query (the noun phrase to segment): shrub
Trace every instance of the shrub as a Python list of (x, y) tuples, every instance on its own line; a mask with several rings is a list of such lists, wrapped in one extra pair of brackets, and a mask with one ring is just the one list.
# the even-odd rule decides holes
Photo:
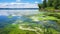
[(58, 6), (58, 9), (60, 9), (60, 6)]
[(48, 7), (46, 8), (45, 9), (45, 10), (50, 11), (50, 12), (55, 10), (54, 7)]

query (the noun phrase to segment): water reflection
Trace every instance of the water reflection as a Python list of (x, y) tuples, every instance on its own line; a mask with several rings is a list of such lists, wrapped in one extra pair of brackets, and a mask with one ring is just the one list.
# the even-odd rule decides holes
[(5, 26), (6, 25), (13, 23), (15, 23), (15, 21), (21, 19), (19, 20), (27, 21), (28, 20), (29, 22), (29, 19), (24, 16), (27, 15), (38, 14), (38, 10), (0, 10), (0, 28)]
[(8, 15), (12, 14), (12, 16), (19, 16), (26, 15), (37, 14), (39, 13), (38, 10), (0, 10), (0, 15), (4, 15), (8, 16)]

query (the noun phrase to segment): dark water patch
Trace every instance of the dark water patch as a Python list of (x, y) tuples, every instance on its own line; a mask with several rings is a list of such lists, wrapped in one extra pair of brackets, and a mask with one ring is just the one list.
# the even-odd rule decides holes
[(38, 10), (38, 8), (0, 8), (0, 10)]
[(9, 16), (0, 16), (0, 28), (5, 26), (6, 25), (14, 23), (18, 18), (17, 17), (17, 16), (10, 18), (7, 17)]

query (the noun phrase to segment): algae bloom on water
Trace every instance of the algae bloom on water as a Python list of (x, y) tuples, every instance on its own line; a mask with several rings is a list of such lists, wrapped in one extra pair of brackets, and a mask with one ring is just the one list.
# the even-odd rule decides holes
[(12, 18), (14, 16), (10, 15), (9, 14), (8, 18)]

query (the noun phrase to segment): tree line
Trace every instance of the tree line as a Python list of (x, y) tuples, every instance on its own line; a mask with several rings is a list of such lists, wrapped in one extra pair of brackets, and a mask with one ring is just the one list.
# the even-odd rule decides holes
[(44, 0), (42, 4), (38, 4), (38, 5), (40, 9), (43, 8), (43, 9), (49, 7), (53, 7), (55, 9), (60, 9), (60, 0)]

